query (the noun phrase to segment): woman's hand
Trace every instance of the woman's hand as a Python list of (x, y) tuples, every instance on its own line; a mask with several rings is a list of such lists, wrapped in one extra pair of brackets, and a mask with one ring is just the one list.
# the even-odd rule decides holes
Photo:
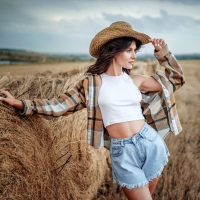
[(161, 50), (166, 44), (164, 40), (162, 39), (154, 38), (153, 40), (152, 38), (148, 40), (151, 42), (155, 49), (157, 51)]
[(22, 101), (15, 99), (8, 91), (0, 90), (0, 94), (4, 95), (2, 96), (4, 97), (0, 96), (0, 101), (2, 101), (8, 103), (8, 104), (17, 108), (22, 109), (24, 108), (24, 103), (23, 105)]

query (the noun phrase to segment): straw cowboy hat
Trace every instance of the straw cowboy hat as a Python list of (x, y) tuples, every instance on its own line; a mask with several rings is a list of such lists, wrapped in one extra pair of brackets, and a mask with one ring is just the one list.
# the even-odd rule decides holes
[(132, 29), (131, 25), (129, 23), (122, 21), (119, 21), (112, 23), (110, 26), (104, 29), (95, 35), (90, 44), (90, 49), (89, 49), (91, 56), (95, 57), (96, 59), (99, 55), (99, 52), (102, 46), (111, 40), (114, 39), (122, 37), (132, 37), (141, 41), (142, 43), (142, 45), (149, 43), (149, 41), (150, 37), (147, 35), (143, 33), (138, 32)]

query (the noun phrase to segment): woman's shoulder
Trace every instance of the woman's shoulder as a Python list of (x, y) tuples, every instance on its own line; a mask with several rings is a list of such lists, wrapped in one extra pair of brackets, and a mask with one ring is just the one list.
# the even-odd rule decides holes
[(144, 79), (147, 79), (145, 78), (150, 77), (145, 75), (139, 74), (132, 74), (128, 76), (132, 79), (132, 80), (135, 85), (136, 85), (139, 89), (142, 83), (143, 81), (144, 83)]

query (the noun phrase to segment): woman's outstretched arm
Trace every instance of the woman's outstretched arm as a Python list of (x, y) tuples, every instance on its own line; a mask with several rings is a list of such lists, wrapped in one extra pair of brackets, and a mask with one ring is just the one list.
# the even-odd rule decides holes
[(83, 109), (85, 106), (84, 90), (82, 88), (82, 81), (80, 81), (77, 85), (66, 92), (62, 94), (57, 98), (47, 99), (42, 99), (24, 100), (20, 100), (16, 99), (7, 91), (2, 90), (0, 91), (3, 95), (0, 99), (1, 101), (5, 102), (14, 107), (23, 110), (22, 114), (25, 115), (32, 115), (35, 113), (42, 115), (49, 116), (63, 116), (71, 114), (75, 112), (76, 111)]

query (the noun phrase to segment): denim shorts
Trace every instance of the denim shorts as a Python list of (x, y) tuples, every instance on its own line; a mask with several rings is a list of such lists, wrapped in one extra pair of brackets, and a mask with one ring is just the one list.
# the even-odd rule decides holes
[(164, 141), (155, 129), (154, 129), (145, 122), (143, 128), (136, 134), (129, 138), (118, 139), (110, 138), (111, 143), (110, 154), (112, 166), (113, 180), (114, 183), (118, 183), (121, 187), (125, 187), (131, 189), (144, 186), (144, 185), (148, 185), (151, 180), (160, 176), (164, 168), (168, 161), (169, 152), (167, 147)]

